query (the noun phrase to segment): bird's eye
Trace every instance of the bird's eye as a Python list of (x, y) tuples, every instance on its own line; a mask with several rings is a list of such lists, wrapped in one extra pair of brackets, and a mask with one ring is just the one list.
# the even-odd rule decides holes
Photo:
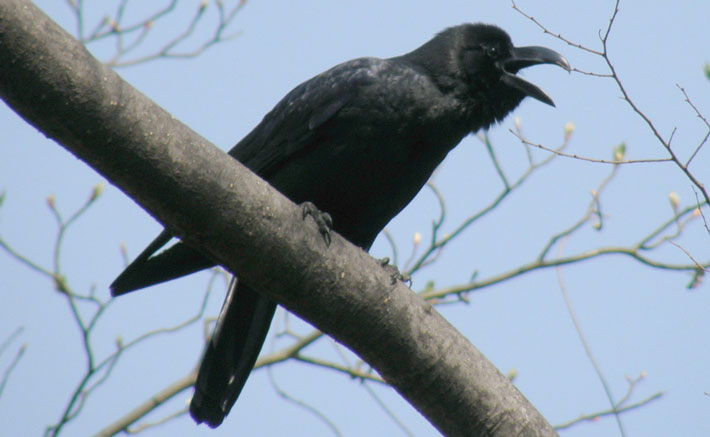
[(497, 47), (489, 47), (485, 50), (487, 54), (490, 58), (495, 59), (499, 56), (499, 51)]

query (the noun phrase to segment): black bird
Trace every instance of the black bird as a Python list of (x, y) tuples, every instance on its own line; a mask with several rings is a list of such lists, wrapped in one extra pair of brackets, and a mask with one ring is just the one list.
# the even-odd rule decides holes
[[(281, 100), (248, 135), (228, 153), (296, 203), (303, 203), (326, 232), (330, 214), (333, 229), (354, 244), (367, 251), (382, 228), (411, 201), (449, 151), (467, 135), (501, 120), (527, 96), (553, 106), (553, 101), (543, 90), (516, 75), (520, 69), (537, 64), (555, 64), (569, 71), (568, 61), (555, 51), (542, 47), (514, 47), (508, 34), (497, 26), (482, 24), (463, 24), (445, 30), (417, 49), (405, 55), (387, 59), (361, 58), (342, 63), (296, 87)], [(276, 307), (275, 303), (244, 282), (233, 280), (228, 292), (212, 338), (208, 344), (199, 371), (189, 411), (195, 420), (216, 427), (221, 423), (237, 399), (260, 351)], [(216, 264), (196, 250), (180, 242), (156, 255), (152, 255), (173, 237), (165, 229), (110, 286), (114, 296), (195, 272)]]

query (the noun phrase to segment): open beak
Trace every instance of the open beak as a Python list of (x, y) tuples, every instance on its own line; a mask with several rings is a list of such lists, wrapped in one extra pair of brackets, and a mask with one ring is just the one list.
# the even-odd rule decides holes
[(551, 106), (555, 106), (553, 101), (549, 95), (542, 89), (516, 75), (520, 69), (539, 64), (555, 64), (568, 71), (571, 69), (569, 63), (562, 55), (548, 48), (536, 46), (514, 47), (509, 58), (501, 60), (500, 65), (504, 73), (501, 79), (506, 85), (517, 89), (526, 95), (536, 99)]

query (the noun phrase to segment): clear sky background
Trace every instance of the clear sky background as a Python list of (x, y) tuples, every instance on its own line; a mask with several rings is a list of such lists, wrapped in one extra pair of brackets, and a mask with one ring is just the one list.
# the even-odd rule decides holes
[[(447, 26), (476, 21), (495, 23), (508, 31), (517, 45), (543, 45), (563, 53), (575, 68), (607, 73), (600, 59), (546, 35), (504, 1), (380, 1), (336, 2), (306, 0), (297, 2), (249, 1), (230, 28), (240, 35), (191, 60), (161, 60), (117, 70), (130, 83), (215, 144), (229, 150), (293, 86), (338, 63), (360, 56), (387, 57), (407, 53)], [(617, 400), (628, 390), (627, 377), (647, 376), (633, 391), (631, 403), (665, 391), (663, 398), (621, 416), (628, 436), (710, 436), (710, 297), (707, 282), (689, 291), (690, 274), (653, 269), (624, 256), (609, 256), (562, 268), (564, 283), (588, 342)], [(554, 425), (609, 407), (608, 399), (573, 327), (554, 268), (534, 272), (470, 295), (470, 304), (448, 305), (439, 310), (503, 371), (517, 370), (516, 385)], [(610, 56), (630, 94), (666, 137), (677, 127), (673, 143), (679, 155), (687, 159), (707, 131), (675, 85), (683, 86), (700, 110), (710, 117), (710, 84), (703, 74), (703, 63), (710, 61), (707, 32), (710, 2), (699, 0), (676, 3), (624, 0), (609, 43)], [(37, 435), (57, 420), (86, 366), (78, 332), (65, 301), (49, 281), (0, 251), (0, 340), (21, 326), (25, 329), (0, 358), (0, 373), (6, 369), (20, 344), (28, 344), (0, 399), (0, 428), (4, 435)], [(467, 282), (475, 270), (481, 280), (533, 260), (552, 236), (576, 222), (585, 212), (593, 191), (611, 171), (610, 165), (558, 158), (447, 249), (436, 264), (415, 276), (413, 288), (420, 291), (430, 279), (439, 287)], [(0, 210), (0, 236), (27, 257), (50, 269), (56, 228), (45, 198), (53, 193), (59, 210), (67, 215), (79, 207), (102, 177), (24, 122), (4, 105), (0, 105), (0, 189), (7, 193)], [(515, 112), (528, 139), (554, 148), (561, 143), (566, 122), (575, 123), (568, 153), (610, 160), (613, 147), (625, 141), (629, 160), (667, 156), (639, 117), (632, 113), (612, 81), (541, 66), (526, 70), (523, 76), (544, 88), (556, 100), (556, 109), (528, 98)], [(682, 208), (696, 201), (690, 182), (673, 163), (624, 165), (600, 198), (605, 219), (600, 232), (588, 224), (564, 244), (563, 256), (601, 247), (633, 245), (673, 215), (668, 193), (677, 192)], [(109, 284), (122, 268), (121, 242), (133, 258), (161, 227), (127, 196), (108, 184), (105, 193), (65, 237), (62, 268), (72, 287), (85, 293), (94, 285), (98, 296), (107, 297)], [(89, 398), (80, 417), (66, 428), (66, 435), (91, 435), (193, 368), (201, 352), (201, 325), (184, 333), (151, 341), (124, 356), (107, 382)], [(406, 435), (361, 384), (337, 373), (295, 362), (273, 367), (271, 376), (281, 389), (312, 406), (334, 423), (343, 435)], [(149, 436), (199, 435), (320, 436), (335, 435), (322, 419), (278, 395), (265, 369), (254, 373), (233, 410), (219, 430), (196, 426), (187, 415), (145, 432)], [(119, 299), (101, 320), (93, 341), (99, 357), (111, 351), (118, 336), (128, 341), (146, 330), (180, 322), (199, 306), (210, 275), (203, 273)], [(452, 152), (434, 178), (449, 203), (445, 232), (492, 201), (502, 187), (483, 145), (471, 136)], [(606, 27), (614, 2), (518, 1), (520, 7), (566, 38), (599, 49), (598, 30)], [(422, 232), (426, 242), (439, 206), (426, 188), (388, 227), (405, 259), (411, 250), (414, 232)], [(489, 133), (508, 177), (515, 178), (528, 165), (524, 146), (509, 132), (515, 120), (511, 116)], [(390, 389), (369, 385), (415, 436), (438, 435), (433, 427)], [(699, 219), (691, 222), (677, 242), (702, 263), (710, 259), (710, 237)], [(616, 420), (608, 417), (563, 431), (564, 436), (619, 436)], [(72, 33), (76, 26), (65, 2), (39, 1), (39, 6)], [(657, 261), (686, 264), (691, 262), (679, 247), (667, 245), (647, 255)], [(156, 32), (178, 33), (187, 24), (198, 3), (190, 4)], [(703, 182), (710, 183), (710, 149), (706, 145), (690, 167)], [(328, 339), (309, 352), (339, 362), (341, 348)], [(186, 405), (190, 390), (150, 417), (154, 421)], [(87, 29), (114, 8), (88, 5)], [(371, 250), (375, 257), (390, 256), (390, 245), (381, 237)], [(220, 287), (209, 300), (208, 314), (217, 314), (223, 294)], [(102, 60), (110, 56), (111, 44), (90, 47)], [(284, 329), (284, 314), (278, 312), (273, 332)], [(291, 317), (295, 330), (310, 332)], [(127, 15), (143, 16), (137, 5)], [(268, 339), (265, 352), (277, 347)], [(535, 150), (536, 160), (548, 155)]]

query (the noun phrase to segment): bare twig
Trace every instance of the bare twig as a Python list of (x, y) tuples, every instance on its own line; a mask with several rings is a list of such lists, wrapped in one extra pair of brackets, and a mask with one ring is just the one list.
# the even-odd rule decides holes
[(367, 392), (370, 396), (375, 402), (384, 412), (399, 428), (406, 436), (416, 436), (406, 425), (403, 421), (399, 419), (396, 415), (377, 394), (369, 384), (364, 380), (362, 385)]
[(281, 388), (275, 379), (272, 371), (272, 367), (268, 367), (267, 370), (268, 376), (272, 386), (275, 390), (277, 394), (287, 401), (309, 412), (315, 416), (328, 426), (335, 436), (342, 436), (342, 434), (337, 427), (335, 423), (330, 420), (327, 416), (315, 407), (300, 399), (296, 398)]
[(483, 134), (479, 133), (477, 136), (485, 145), (489, 155), (496, 171), (504, 186), (504, 189), (509, 191), (512, 188), (500, 164), (494, 149), (491, 142), (487, 130)]
[(671, 240), (669, 240), (669, 243), (681, 250), (695, 265), (698, 269), (705, 271), (706, 273), (710, 271), (707, 266), (705, 266), (698, 261), (684, 248), (682, 246)]
[(544, 260), (551, 249), (558, 241), (569, 236), (578, 230), (593, 217), (597, 217), (598, 221), (595, 225), (595, 229), (600, 230), (603, 225), (603, 215), (601, 211), (601, 204), (599, 200), (601, 194), (616, 175), (619, 167), (615, 165), (609, 175), (602, 180), (595, 190), (592, 191), (592, 198), (586, 212), (578, 221), (568, 228), (552, 236), (541, 251), (538, 257), (540, 261)]
[[(4, 372), (1, 380), (0, 381), (0, 398), (2, 394), (9, 380), (11, 374), (23, 356), (27, 346), (28, 345), (24, 344), (19, 347), (17, 352)], [(24, 327), (18, 327), (6, 338), (0, 346), (0, 356), (2, 356), (12, 342), (24, 331)]]
[[(582, 329), (581, 324), (575, 313), (573, 306), (568, 294), (562, 273), (562, 269), (559, 265), (556, 270), (558, 282), (565, 304), (578, 336), (582, 344), (588, 359), (595, 371), (605, 392), (616, 420), (620, 433), (622, 437), (626, 435), (620, 416), (609, 385), (600, 366), (596, 360), (590, 346)], [(558, 249), (558, 256), (560, 258), (566, 239), (563, 239)]]
[(523, 11), (516, 5), (515, 1), (512, 1), (512, 6), (514, 10), (515, 10), (538, 26), (545, 34), (548, 34), (566, 43), (571, 46), (590, 53), (602, 56), (601, 52), (591, 49), (580, 44), (574, 42), (564, 37), (558, 33), (554, 33), (550, 31), (536, 19), (533, 16), (529, 15)]
[(642, 407), (647, 405), (663, 396), (664, 392), (659, 392), (644, 399), (636, 403), (617, 408), (614, 408), (598, 412), (586, 415), (582, 415), (578, 418), (572, 420), (555, 426), (555, 430), (562, 430), (567, 429), (581, 422), (595, 420), (601, 417), (622, 413)]
[(694, 193), (696, 198), (697, 206), (697, 212), (702, 218), (704, 225), (705, 229), (710, 237), (710, 227), (706, 218), (703, 212), (703, 206), (708, 204), (709, 203), (704, 203), (699, 200), (697, 191), (694, 188)]
[(671, 146), (674, 130), (666, 141), (654, 123), (638, 106), (627, 91), (609, 54), (609, 38), (619, 11), (620, 0), (616, 0), (613, 12), (604, 33), (600, 30), (599, 34), (602, 50), (596, 50), (571, 41), (560, 34), (550, 31), (547, 27), (531, 16), (523, 11), (512, 1), (513, 9), (529, 19), (546, 33), (576, 48), (601, 57), (609, 70), (610, 74), (593, 74), (597, 76), (607, 77), (612, 79), (621, 93), (623, 98), (635, 114), (642, 119), (669, 156), (668, 160), (674, 162), (676, 165), (702, 194), (706, 203), (710, 203), (710, 196), (703, 184), (687, 167), (710, 137), (710, 124), (688, 97), (684, 89), (678, 86), (683, 94), (686, 102), (692, 107), (696, 114), (705, 124), (708, 130), (694, 151), (686, 162), (682, 162)]
[(653, 163), (672, 162), (672, 158), (654, 158), (630, 160), (610, 160), (591, 158), (578, 155), (565, 153), (561, 151), (549, 148), (541, 144), (531, 142), (520, 134), (510, 129), (508, 130), (525, 144), (554, 154), (558, 156), (596, 163), (609, 164), (615, 165), (626, 164)]
[[(106, 16), (100, 20), (91, 32), (86, 36), (84, 29), (84, 5), (82, 0), (69, 0), (68, 4), (75, 18), (77, 38), (86, 45), (109, 38), (115, 38), (115, 52), (106, 63), (114, 67), (125, 67), (163, 58), (190, 58), (198, 56), (215, 44), (234, 38), (237, 35), (224, 35), (227, 30), (240, 10), (245, 6), (247, 0), (238, 0), (232, 7), (226, 7), (223, 1), (213, 2), (203, 1), (197, 4), (197, 8), (193, 16), (182, 32), (171, 38), (158, 49), (149, 54), (126, 59), (149, 39), (156, 24), (176, 15), (178, 0), (171, 0), (151, 13), (131, 24), (125, 24), (125, 11), (130, 0), (121, 0), (113, 16)], [(214, 10), (217, 22), (211, 35), (208, 37), (193, 50), (181, 51), (177, 48), (184, 46), (187, 40), (194, 35), (199, 24), (203, 22), (208, 9)], [(130, 38), (131, 42), (125, 42)]]
[(691, 100), (684, 88), (677, 84), (676, 85), (682, 93), (684, 97), (685, 102), (693, 109), (697, 117), (706, 125), (707, 131), (705, 135), (696, 147), (694, 151), (683, 166), (688, 167), (693, 160), (697, 155), (702, 147), (706, 144), (710, 136), (710, 123), (707, 119), (699, 110)]
[[(118, 337), (116, 351), (98, 361), (92, 342), (92, 335), (97, 323), (111, 306), (113, 299), (101, 300), (95, 294), (95, 287), (91, 287), (87, 294), (81, 294), (73, 290), (61, 269), (62, 247), (70, 229), (90, 208), (102, 193), (104, 187), (100, 184), (93, 189), (86, 202), (79, 207), (66, 219), (60, 211), (54, 196), (49, 196), (47, 203), (57, 223), (57, 232), (54, 243), (51, 269), (43, 267), (17, 252), (4, 240), (0, 239), (0, 247), (25, 266), (46, 276), (52, 280), (56, 289), (65, 296), (75, 322), (78, 328), (87, 364), (84, 374), (76, 386), (57, 423), (46, 428), (45, 434), (51, 436), (59, 434), (65, 425), (78, 417), (91, 394), (103, 384), (110, 375), (123, 354), (137, 345), (158, 335), (174, 332), (196, 323), (201, 319), (215, 279), (221, 275), (217, 270), (212, 277), (202, 303), (195, 315), (172, 327), (162, 328), (147, 332), (126, 344)], [(93, 305), (92, 312), (87, 314), (87, 306), (80, 307), (79, 302), (87, 302)], [(11, 368), (15, 365), (24, 351), (23, 347)]]
[(340, 372), (352, 378), (377, 382), (382, 384), (386, 384), (382, 378), (374, 374), (354, 368), (348, 366), (344, 366), (334, 362), (306, 356), (298, 354), (293, 357), (296, 360), (302, 362)]
[(153, 395), (143, 403), (117, 421), (107, 427), (96, 433), (96, 437), (110, 437), (122, 432), (159, 406), (162, 405), (173, 397), (194, 385), (196, 377), (196, 373), (192, 372), (184, 377), (174, 382), (164, 389)]
[[(454, 230), (439, 237), (438, 233), (444, 223), (445, 215), (443, 197), (439, 192), (437, 197), (440, 201), (441, 213), (439, 219), (432, 224), (432, 237), (429, 245), (405, 273), (410, 276), (423, 267), (435, 261), (445, 246), (473, 224), (491, 212), (499, 205), (513, 192), (523, 185), (533, 173), (553, 160), (556, 155), (552, 155), (536, 163), (529, 154), (529, 167), (515, 180), (510, 182), (498, 162), (492, 146), (489, 148), (490, 141), (485, 137), (478, 137), (483, 141), (489, 151), (489, 155), (503, 183), (503, 189), (494, 200), (459, 224)], [(561, 145), (555, 150), (560, 151), (565, 149), (569, 145), (570, 135), (566, 135)]]
[[(604, 256), (615, 255), (623, 255), (631, 258), (647, 266), (663, 270), (695, 272), (698, 268), (693, 264), (673, 264), (656, 261), (642, 255), (636, 247), (619, 247), (611, 246), (593, 249), (573, 255), (551, 260), (537, 260), (524, 264), (505, 272), (491, 276), (486, 279), (428, 291), (420, 294), (426, 299), (441, 299), (451, 295), (456, 295), (479, 290), (519, 276), (532, 271), (569, 264)], [(710, 268), (710, 264), (705, 266)]]
[(142, 423), (142, 424), (134, 428), (133, 427), (123, 430), (126, 434), (133, 435), (138, 434), (150, 428), (156, 427), (168, 422), (179, 417), (186, 415), (188, 411), (188, 407), (184, 407), (158, 420), (151, 422)]

